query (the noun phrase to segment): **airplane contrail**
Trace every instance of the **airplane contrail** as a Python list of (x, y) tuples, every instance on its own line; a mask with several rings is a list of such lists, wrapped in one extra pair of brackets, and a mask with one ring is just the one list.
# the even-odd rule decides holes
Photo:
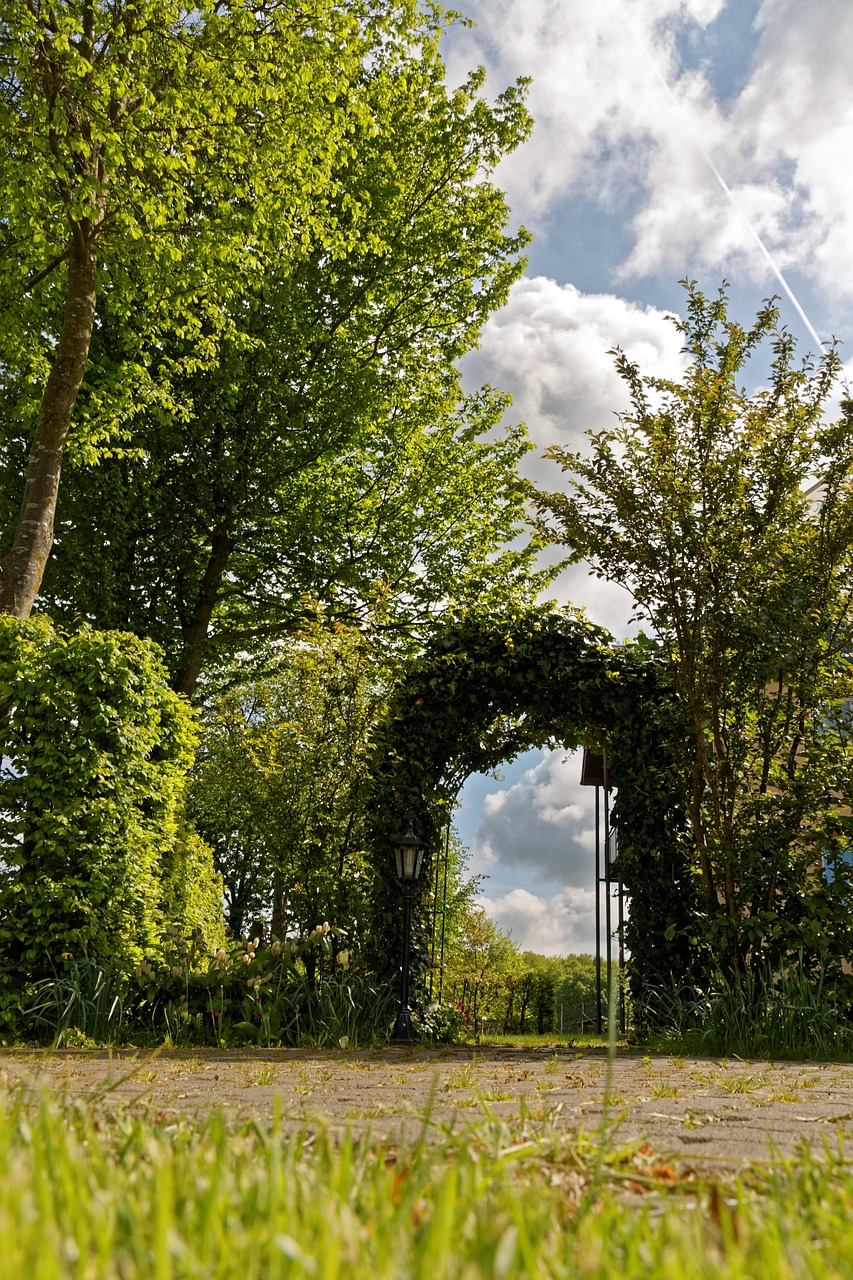
[[(703, 157), (725, 195), (755, 241), (785, 293), (790, 300), (811, 336), (823, 353), (827, 347), (818, 335), (804, 309), (795, 295), (770, 251), (746, 213), (739, 205), (733, 193), (707, 149), (697, 135), (696, 130), (691, 130), (693, 144)], [(657, 64), (652, 52), (646, 44), (645, 39), (641, 41), (652, 69), (677, 111), (686, 112), (686, 107), (677, 98)]]

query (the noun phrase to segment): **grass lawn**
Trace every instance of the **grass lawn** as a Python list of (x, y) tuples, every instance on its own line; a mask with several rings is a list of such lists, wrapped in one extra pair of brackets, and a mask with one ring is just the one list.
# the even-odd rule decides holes
[(747, 1171), (736, 1178), (719, 1173), (698, 1179), (640, 1144), (621, 1148), (596, 1134), (567, 1137), (481, 1119), (440, 1143), (416, 1141), (404, 1146), (363, 1136), (332, 1144), (320, 1129), (289, 1137), (254, 1123), (234, 1130), (219, 1116), (204, 1123), (109, 1109), (95, 1097), (82, 1102), (18, 1091), (0, 1101), (0, 1276), (53, 1280), (58, 1277), (166, 1280), (180, 1278), (369, 1277), (655, 1277), (853, 1277), (853, 1178), (838, 1153)]

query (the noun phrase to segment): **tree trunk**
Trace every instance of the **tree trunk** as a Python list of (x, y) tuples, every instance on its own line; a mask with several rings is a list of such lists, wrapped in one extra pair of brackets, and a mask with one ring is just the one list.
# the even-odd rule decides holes
[(53, 546), (54, 524), (62, 462), (74, 408), (87, 365), (96, 309), (97, 257), (94, 239), (79, 225), (74, 228), (69, 261), (65, 311), (62, 328), (40, 407), (30, 452), (19, 519), (12, 547), (0, 566), (0, 611), (21, 619), (28, 618), (40, 587), (48, 557)]
[(211, 550), (192, 613), (188, 621), (182, 628), (183, 646), (173, 684), (176, 691), (190, 697), (194, 691), (203, 666), (205, 648), (213, 614), (234, 543), (229, 520), (216, 528), (212, 533)]
[(286, 929), (285, 920), (285, 914), (286, 900), (284, 880), (280, 871), (277, 867), (273, 872), (272, 883), (271, 924), (271, 934), (280, 940), (284, 937)]

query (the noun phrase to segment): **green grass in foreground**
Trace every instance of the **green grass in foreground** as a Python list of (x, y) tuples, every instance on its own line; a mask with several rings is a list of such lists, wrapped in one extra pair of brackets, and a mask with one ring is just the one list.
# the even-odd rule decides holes
[(604, 1150), (594, 1139), (568, 1139), (482, 1121), (457, 1138), (402, 1147), (361, 1137), (333, 1145), (321, 1134), (287, 1138), (252, 1127), (233, 1133), (220, 1118), (199, 1127), (105, 1112), (98, 1106), (19, 1096), (0, 1100), (0, 1273), (1, 1277), (169, 1280), (173, 1277), (257, 1278), (416, 1277), (648, 1277), (690, 1280), (694, 1277), (853, 1277), (853, 1178), (837, 1155), (752, 1173), (737, 1182), (697, 1184), (643, 1148)]

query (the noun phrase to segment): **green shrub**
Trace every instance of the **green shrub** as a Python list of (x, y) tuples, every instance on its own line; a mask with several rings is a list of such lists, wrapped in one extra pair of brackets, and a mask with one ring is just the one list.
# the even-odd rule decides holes
[(386, 986), (365, 975), (336, 975), (312, 983), (306, 975), (299, 975), (263, 1001), (259, 1001), (248, 1022), (238, 1023), (232, 1027), (232, 1034), (254, 1043), (350, 1048), (366, 1047), (386, 1042), (397, 1007), (396, 994)]
[(342, 962), (348, 953), (335, 954), (333, 939), (341, 934), (324, 923), (300, 942), (274, 939), (268, 945), (255, 938), (229, 942), (213, 951), (205, 949), (200, 938), (186, 939), (173, 927), (160, 949), (140, 963), (135, 973), (136, 995), (128, 997), (130, 1023), (157, 1041), (228, 1044), (362, 1046), (386, 1041), (396, 1008), (395, 991), (364, 974), (348, 971)]
[(431, 1003), (420, 1009), (415, 1010), (414, 1023), (419, 1039), (434, 1043), (455, 1043), (461, 1039), (465, 1026), (463, 1012), (459, 1004), (455, 1002)]
[(208, 931), (215, 943), (221, 890), (213, 872), (209, 850), (181, 829), (181, 808), (197, 735), (194, 715), (186, 700), (172, 692), (156, 646), (132, 635), (83, 629), (72, 635), (59, 634), (43, 616), (23, 622), (5, 616), (0, 619), (0, 853), (5, 868), (0, 883), (0, 997), (7, 1019), (19, 1008), (24, 983), (51, 978), (59, 963), (86, 960), (127, 975), (157, 945), (170, 911)]

